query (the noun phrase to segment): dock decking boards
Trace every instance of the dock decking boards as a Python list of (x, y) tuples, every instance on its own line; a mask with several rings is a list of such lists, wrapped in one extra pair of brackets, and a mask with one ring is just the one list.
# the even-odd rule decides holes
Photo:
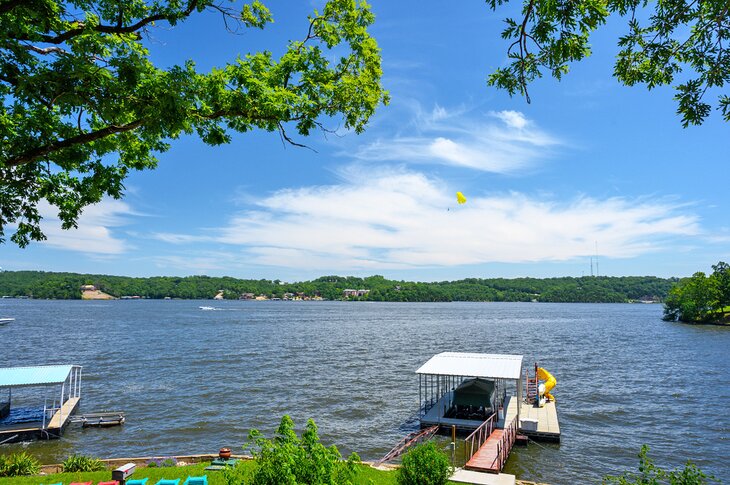
[[(537, 431), (525, 430), (520, 423), (519, 430), (520, 433), (535, 439), (542, 439), (548, 441), (559, 442), (561, 433), (559, 425), (556, 404), (555, 400), (546, 403), (544, 407), (537, 407), (530, 403), (520, 402), (520, 420), (532, 419), (537, 421)], [(506, 408), (506, 415), (505, 420), (498, 423), (498, 427), (504, 427), (505, 422), (510, 422), (517, 415), (517, 398), (510, 396)]]
[(537, 407), (528, 403), (522, 403), (520, 409), (520, 415), (521, 419), (532, 419), (537, 421), (537, 431), (521, 429), (521, 433), (533, 438), (542, 439), (559, 442), (561, 434), (557, 414), (556, 403), (552, 401), (546, 403), (544, 407)]
[(495, 429), (489, 437), (479, 449), (464, 466), (465, 469), (470, 470), (491, 473), (500, 473), (498, 455), (498, 444), (503, 435), (503, 429)]
[(48, 429), (53, 430), (63, 428), (66, 424), (70, 416), (74, 411), (78, 403), (80, 398), (76, 397), (72, 397), (67, 400), (63, 405), (60, 410), (56, 412), (50, 421), (48, 425)]

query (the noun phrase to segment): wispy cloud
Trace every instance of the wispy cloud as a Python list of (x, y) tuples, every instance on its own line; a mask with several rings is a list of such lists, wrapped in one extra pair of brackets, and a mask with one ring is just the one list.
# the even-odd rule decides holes
[[(566, 203), (514, 192), (501, 194), (467, 194), (469, 200), (465, 206), (457, 206), (451, 187), (441, 181), (407, 169), (382, 168), (378, 170), (349, 167), (341, 172), (342, 182), (338, 184), (282, 190), (259, 200), (252, 209), (232, 217), (228, 226), (208, 232), (219, 243), (240, 246), (247, 260), (253, 264), (305, 269), (345, 271), (427, 267), (441, 267), (496, 262), (510, 263), (569, 260), (593, 254), (597, 240), (603, 257), (627, 258), (666, 248), (674, 237), (695, 235), (700, 232), (698, 218), (670, 201), (617, 198), (601, 200), (583, 196)], [(162, 240), (183, 241), (189, 236), (166, 236)]]
[(192, 272), (198, 274), (206, 274), (212, 272), (227, 270), (241, 267), (240, 260), (230, 253), (211, 251), (186, 251), (182, 254), (172, 254), (156, 255), (145, 259), (151, 262), (156, 268), (160, 268), (161, 272), (169, 274), (171, 270), (178, 270), (183, 273), (187, 273)]
[(359, 148), (353, 156), (357, 159), (371, 161), (396, 161), (402, 163), (429, 163), (449, 165), (496, 173), (515, 173), (532, 166), (549, 156), (551, 149), (563, 143), (539, 127), (518, 111), (500, 111), (478, 116), (463, 109), (449, 110), (438, 105), (429, 113), (423, 112), (417, 104), (413, 110), (415, 114), (409, 132), (418, 135), (382, 137)]
[(104, 199), (99, 203), (86, 208), (78, 220), (78, 228), (67, 230), (61, 229), (61, 221), (57, 218), (57, 209), (44, 201), (39, 204), (39, 210), (43, 218), (42, 227), (47, 239), (42, 244), (60, 249), (96, 255), (116, 255), (124, 253), (130, 249), (128, 243), (114, 234), (114, 229), (129, 224), (129, 216), (138, 215), (128, 204), (122, 201), (110, 199)]

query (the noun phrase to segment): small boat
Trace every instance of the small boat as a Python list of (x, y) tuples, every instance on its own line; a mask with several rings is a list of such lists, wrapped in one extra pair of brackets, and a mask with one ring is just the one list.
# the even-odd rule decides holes
[(11, 318), (7, 317), (9, 318), (0, 318), (0, 325), (4, 325), (9, 323), (15, 320), (15, 318)]
[(199, 309), (206, 311), (212, 311), (217, 309), (215, 307), (207, 306), (199, 306)]

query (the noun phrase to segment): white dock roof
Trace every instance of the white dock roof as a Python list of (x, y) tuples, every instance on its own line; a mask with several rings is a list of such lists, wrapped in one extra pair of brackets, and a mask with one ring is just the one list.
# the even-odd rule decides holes
[(50, 365), (48, 366), (22, 367), (0, 368), (0, 388), (7, 387), (17, 387), (60, 384), (66, 380), (73, 369), (80, 366), (68, 365)]
[(415, 373), (422, 374), (443, 375), (473, 377), (515, 379), (521, 378), (523, 355), (491, 354), (444, 352), (434, 356), (418, 369)]

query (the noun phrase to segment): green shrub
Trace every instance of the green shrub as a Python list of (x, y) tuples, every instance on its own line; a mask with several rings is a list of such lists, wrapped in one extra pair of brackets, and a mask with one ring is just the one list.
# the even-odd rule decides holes
[(300, 439), (295, 433), (293, 420), (288, 416), (284, 416), (272, 440), (265, 439), (256, 429), (250, 431), (247, 445), (243, 448), (250, 450), (254, 457), (255, 467), (249, 476), (241, 469), (234, 469), (225, 475), (228, 484), (250, 483), (258, 485), (303, 484), (321, 484), (342, 485), (351, 484), (360, 458), (354, 453), (344, 462), (336, 446), (326, 447), (320, 443), (316, 425), (312, 419), (308, 421)]
[(107, 468), (104, 462), (98, 459), (82, 455), (70, 455), (62, 464), (62, 468), (63, 472), (87, 472), (102, 471)]
[(40, 464), (37, 459), (25, 452), (20, 452), (4, 456), (0, 456), (0, 476), (10, 477), (34, 475), (40, 472)]
[(451, 469), (448, 457), (438, 447), (434, 442), (431, 441), (417, 446), (404, 455), (402, 460), (402, 464), (397, 473), (397, 481), (399, 485), (442, 485), (446, 484), (451, 474)]
[(665, 471), (655, 465), (648, 456), (649, 446), (643, 445), (639, 454), (639, 473), (627, 472), (620, 476), (605, 476), (602, 484), (635, 485), (705, 485), (712, 482), (721, 483), (713, 477), (705, 475), (696, 465), (688, 461), (682, 470)]
[(145, 466), (153, 468), (160, 467), (174, 467), (178, 466), (178, 460), (174, 457), (160, 457), (158, 458), (153, 458), (149, 460)]

